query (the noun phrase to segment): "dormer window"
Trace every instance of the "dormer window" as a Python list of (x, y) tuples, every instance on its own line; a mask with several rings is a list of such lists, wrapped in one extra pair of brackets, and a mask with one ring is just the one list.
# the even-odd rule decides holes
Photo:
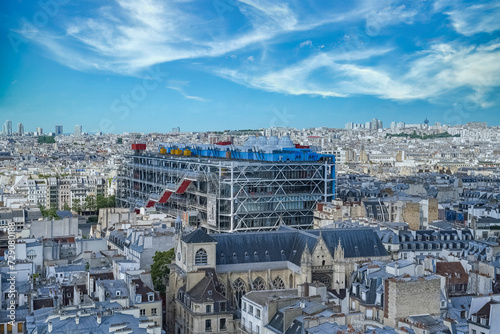
[(148, 300), (149, 302), (153, 302), (154, 300), (154, 293), (148, 293)]
[(136, 303), (142, 303), (142, 295), (136, 295), (135, 300)]
[(198, 250), (195, 255), (195, 265), (206, 265), (207, 263), (207, 252), (202, 248)]
[(119, 291), (116, 291), (116, 296), (120, 296), (121, 295), (121, 291), (117, 290)]

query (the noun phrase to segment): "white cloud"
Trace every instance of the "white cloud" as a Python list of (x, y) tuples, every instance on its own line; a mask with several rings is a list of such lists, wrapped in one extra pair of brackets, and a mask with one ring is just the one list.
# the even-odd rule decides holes
[(183, 87), (189, 85), (189, 81), (170, 80), (168, 83), (168, 87), (167, 85), (166, 88), (176, 91), (181, 94), (184, 98), (193, 100), (201, 102), (210, 102), (210, 100), (197, 96), (189, 95), (186, 93)]
[[(215, 10), (200, 10), (199, 6), (189, 1), (133, 0), (117, 0), (106, 3), (92, 13), (92, 17), (86, 17), (81, 13), (77, 13), (69, 23), (51, 22), (61, 24), (59, 27), (43, 27), (34, 33), (26, 33), (25, 37), (42, 46), (49, 52), (49, 57), (67, 66), (81, 71), (96, 70), (109, 71), (129, 75), (133, 75), (142, 70), (156, 64), (185, 59), (220, 57), (248, 48), (258, 48), (266, 50), (267, 44), (282, 41), (283, 36), (290, 36), (290, 33), (313, 30), (318, 27), (337, 22), (357, 21), (367, 19), (374, 20), (370, 13), (382, 10), (392, 2), (387, 0), (379, 4), (375, 1), (362, 0), (361, 5), (350, 11), (340, 13), (331, 6), (326, 6), (309, 11), (302, 8), (305, 4), (285, 1), (243, 0), (231, 2), (231, 11), (219, 13)], [(243, 16), (240, 29), (228, 23), (234, 16)], [(398, 10), (395, 16), (408, 16), (405, 10)], [(371, 3), (367, 8), (363, 6), (366, 2)]]
[(488, 1), (480, 3), (466, 4), (460, 1), (438, 0), (435, 4), (434, 9), (439, 12), (442, 11), (449, 16), (452, 27), (459, 33), (466, 36), (471, 36), (480, 33), (491, 33), (500, 30), (500, 4), (496, 1)]
[[(404, 63), (394, 55), (388, 56), (390, 48), (370, 49), (362, 51), (321, 53), (275, 71), (260, 73), (248, 73), (243, 70), (217, 70), (218, 74), (231, 80), (252, 87), (269, 91), (295, 95), (316, 95), (326, 97), (343, 97), (357, 95), (370, 95), (385, 99), (402, 100), (422, 99), (436, 102), (440, 97), (464, 87), (470, 91), (468, 98), (486, 106), (489, 95), (494, 88), (500, 86), (500, 43), (494, 42), (480, 47), (446, 44), (442, 43), (433, 45), (427, 50), (413, 54), (403, 68), (388, 65), (382, 60), (371, 65), (365, 65), (372, 57), (383, 56), (392, 63)], [(319, 72), (324, 75), (319, 78), (314, 76)]]
[(246, 59), (250, 62), (253, 62), (254, 61), (254, 57), (252, 56), (250, 56)]
[(311, 40), (306, 40), (308, 41), (305, 41), (301, 43), (300, 43), (299, 47), (302, 48), (308, 46), (308, 47), (312, 47), (312, 45), (313, 45)]

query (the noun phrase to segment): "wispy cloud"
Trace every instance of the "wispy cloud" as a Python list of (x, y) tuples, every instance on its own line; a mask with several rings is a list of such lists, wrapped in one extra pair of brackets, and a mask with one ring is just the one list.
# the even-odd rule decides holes
[[(69, 67), (82, 71), (95, 70), (109, 71), (124, 74), (131, 74), (156, 64), (185, 59), (218, 57), (250, 47), (265, 48), (267, 43), (279, 42), (281, 37), (289, 35), (294, 32), (311, 31), (318, 27), (341, 22), (363, 20), (385, 26), (414, 16), (414, 10), (408, 11), (404, 6), (394, 7), (394, 1), (362, 1), (360, 6), (348, 11), (340, 12), (331, 6), (317, 6), (310, 8), (302, 8), (305, 4), (282, 1), (242, 0), (234, 2), (234, 10), (222, 14), (210, 7), (206, 10), (199, 10), (199, 4), (187, 1), (132, 0), (116, 0), (102, 6), (93, 12), (91, 17), (77, 12), (71, 19), (56, 26), (43, 27), (34, 33), (25, 34), (25, 37), (42, 46), (49, 52), (50, 57)], [(384, 13), (389, 13), (389, 21)], [(239, 23), (234, 23), (236, 16)]]
[[(248, 86), (269, 91), (295, 95), (314, 95), (326, 97), (343, 97), (357, 95), (372, 95), (383, 99), (402, 100), (423, 99), (433, 101), (438, 100), (440, 96), (462, 88), (469, 89), (469, 98), (484, 106), (488, 106), (488, 92), (500, 85), (500, 44), (496, 41), (480, 47), (448, 44), (433, 44), (428, 50), (416, 52), (405, 62), (403, 57), (391, 54), (392, 48), (378, 48), (340, 53), (333, 52), (316, 54), (296, 63), (276, 71), (261, 73), (248, 73), (247, 68), (236, 70), (219, 69), (217, 73), (226, 78)], [(406, 64), (403, 68), (388, 66), (387, 61)], [(367, 66), (367, 61), (379, 56), (380, 61), (373, 61)], [(318, 78), (317, 73), (323, 74)]]
[(210, 102), (210, 100), (202, 97), (192, 95), (188, 95), (185, 91), (183, 87), (189, 85), (189, 82), (187, 81), (169, 80), (168, 85), (166, 88), (176, 91), (181, 94), (184, 98), (193, 100), (201, 102)]
[(472, 4), (459, 1), (440, 0), (435, 2), (435, 11), (443, 11), (450, 19), (452, 27), (459, 33), (466, 36), (471, 36), (480, 33), (492, 33), (500, 30), (500, 3), (497, 1), (483, 1), (475, 2)]

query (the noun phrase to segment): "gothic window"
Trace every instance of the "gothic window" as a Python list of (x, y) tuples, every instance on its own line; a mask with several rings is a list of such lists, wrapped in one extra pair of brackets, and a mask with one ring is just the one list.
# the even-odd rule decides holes
[(293, 280), (293, 274), (290, 274), (289, 279), (290, 288), (292, 289), (294, 287)]
[(285, 289), (285, 285), (282, 279), (279, 276), (277, 277), (273, 280), (273, 285), (275, 289)]
[(207, 264), (207, 252), (203, 249), (202, 248), (198, 250), (195, 255), (195, 264), (198, 265), (203, 265)]
[(324, 284), (327, 288), (327, 290), (330, 286), (330, 277), (329, 279), (328, 275), (322, 274), (315, 274), (317, 275), (313, 275), (312, 280), (314, 282), (316, 281)]
[(256, 291), (265, 290), (265, 284), (264, 280), (260, 277), (257, 277), (253, 282), (252, 287), (253, 285), (253, 290), (258, 290)]
[(243, 296), (246, 292), (246, 286), (244, 282), (241, 278), (239, 278), (233, 282), (233, 295), (234, 301), (235, 301), (238, 308), (242, 307), (241, 306), (241, 300)]
[(220, 291), (224, 297), (225, 295), (226, 297), (226, 288), (224, 284), (225, 283), (223, 283), (219, 281), (219, 285)]

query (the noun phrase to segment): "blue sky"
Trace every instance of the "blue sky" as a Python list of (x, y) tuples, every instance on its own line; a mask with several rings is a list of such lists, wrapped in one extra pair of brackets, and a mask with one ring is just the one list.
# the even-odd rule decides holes
[(34, 131), (38, 125), (51, 132), (56, 124), (63, 124), (66, 132), (72, 132), (75, 124), (82, 124), (84, 131), (121, 132), (125, 131), (166, 132), (179, 125), (183, 131), (259, 128), (274, 126), (307, 127), (342, 127), (349, 121), (364, 123), (374, 117), (382, 119), (387, 127), (390, 121), (421, 122), (427, 117), (432, 122), (456, 124), (472, 121), (486, 121), (492, 125), (500, 125), (500, 1), (467, 1), (455, 0), (417, 1), (366, 0), (354, 1), (307, 1), (211, 0), (207, 1), (171, 0), (144, 0), (88, 1), (50, 0), (32, 1), (11, 0), (0, 2), (1, 33), (0, 122), (6, 119), (24, 123), (26, 131)]

